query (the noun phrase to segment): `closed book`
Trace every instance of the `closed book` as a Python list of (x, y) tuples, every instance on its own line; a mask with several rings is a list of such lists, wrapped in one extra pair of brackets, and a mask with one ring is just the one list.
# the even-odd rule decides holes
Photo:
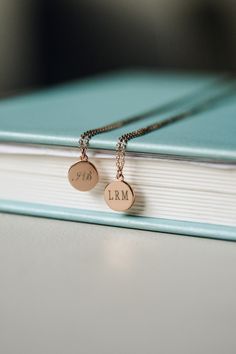
[[(232, 83), (219, 76), (213, 75), (143, 72), (120, 72), (62, 85), (52, 88), (15, 97), (2, 99), (0, 103), (0, 211), (10, 212), (109, 225), (175, 233), (179, 234), (236, 240), (236, 123), (235, 119), (236, 109), (235, 97), (232, 93)], [(136, 197), (133, 207), (126, 212), (116, 212), (109, 209), (104, 200), (103, 193), (105, 186), (116, 177), (115, 150), (118, 136), (178, 114), (215, 97), (214, 104), (202, 105), (204, 109), (198, 111), (179, 121), (132, 140), (128, 143), (124, 170), (125, 178), (133, 187)], [(78, 141), (81, 133), (122, 119), (143, 116), (143, 118), (121, 128), (95, 136), (90, 141), (88, 152), (90, 161), (96, 165), (100, 176), (98, 185), (89, 192), (79, 192), (69, 184), (67, 176), (69, 167), (79, 159)]]

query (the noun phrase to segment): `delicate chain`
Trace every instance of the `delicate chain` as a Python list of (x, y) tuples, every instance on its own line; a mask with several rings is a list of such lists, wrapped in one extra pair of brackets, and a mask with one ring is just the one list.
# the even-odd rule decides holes
[[(231, 95), (235, 93), (235, 91), (231, 89), (217, 95), (209, 98), (203, 101), (180, 113), (173, 116), (167, 118), (143, 128), (141, 128), (125, 134), (118, 138), (118, 141), (116, 147), (116, 163), (117, 171), (116, 178), (120, 180), (124, 180), (123, 171), (124, 166), (125, 160), (126, 147), (129, 140), (139, 137), (148, 133), (156, 130), (173, 123), (194, 115), (203, 111), (210, 107), (212, 105), (227, 97), (231, 94)], [(236, 89), (234, 84), (233, 89)]]
[(117, 173), (116, 178), (119, 180), (123, 180), (124, 178), (123, 173), (123, 169), (125, 162), (125, 154), (126, 146), (127, 142), (125, 140), (119, 139), (117, 144), (116, 147), (116, 161)]
[[(87, 131), (82, 134), (79, 141), (79, 146), (81, 153), (81, 158), (82, 160), (86, 160), (88, 159), (87, 154), (86, 154), (90, 139), (94, 136), (102, 133), (106, 132), (123, 127), (124, 126), (143, 119), (151, 115), (151, 111), (144, 114), (140, 115), (114, 122), (114, 123), (106, 125), (102, 127), (90, 130)], [(163, 107), (159, 108), (164, 111), (166, 109), (163, 105)]]
[[(182, 98), (177, 98), (170, 102), (163, 104), (162, 106), (156, 107), (140, 114), (138, 114), (129, 118), (123, 119), (115, 122), (95, 129), (89, 130), (83, 133), (80, 138), (79, 142), (79, 146), (81, 153), (81, 160), (86, 160), (88, 159), (87, 155), (87, 151), (90, 139), (96, 135), (116, 129), (120, 128), (126, 125), (140, 121), (148, 118), (154, 115), (158, 114), (163, 113), (179, 106), (190, 101), (188, 100), (196, 99), (196, 97), (199, 93), (199, 89), (197, 92), (193, 92), (186, 96)], [(221, 82), (228, 81), (228, 76), (225, 75), (221, 78), (209, 84), (202, 88), (200, 92), (201, 96), (204, 92), (204, 90), (209, 89), (209, 87), (214, 87), (217, 82)]]
[[(79, 141), (79, 146), (81, 153), (81, 158), (82, 160), (86, 160), (88, 159), (87, 154), (86, 154), (90, 139), (94, 136), (101, 133), (110, 131), (121, 127), (124, 125), (123, 122), (130, 121), (130, 124), (134, 119), (133, 117), (127, 120), (121, 120), (116, 122), (112, 124), (107, 125), (102, 127), (90, 130), (87, 131), (82, 134)], [(128, 122), (125, 124), (129, 124)]]

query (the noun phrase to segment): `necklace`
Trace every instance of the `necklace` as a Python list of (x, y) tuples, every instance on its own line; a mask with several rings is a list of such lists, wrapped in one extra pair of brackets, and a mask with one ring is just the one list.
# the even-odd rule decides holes
[(169, 117), (160, 121), (154, 123), (143, 128), (138, 129), (122, 135), (118, 139), (116, 147), (116, 179), (110, 183), (105, 187), (104, 193), (104, 197), (107, 204), (110, 208), (116, 211), (125, 211), (132, 207), (135, 200), (135, 194), (132, 187), (124, 179), (123, 171), (125, 163), (125, 156), (127, 144), (130, 140), (144, 135), (159, 129), (163, 127), (195, 115), (209, 108), (213, 105), (221, 100), (230, 96), (234, 92), (231, 87), (230, 90), (224, 90), (224, 92), (209, 98), (205, 100), (178, 114)]
[[(202, 89), (185, 96), (164, 104), (163, 105), (126, 119), (119, 120), (113, 123), (105, 125), (104, 126), (86, 131), (80, 136), (79, 145), (80, 153), (80, 160), (70, 167), (68, 173), (68, 179), (71, 185), (76, 189), (80, 191), (89, 191), (95, 187), (98, 182), (99, 178), (97, 169), (93, 163), (89, 161), (87, 153), (89, 145), (90, 139), (96, 135), (114, 130), (135, 122), (137, 122), (151, 117), (151, 116), (169, 111), (174, 108), (178, 107), (187, 102), (196, 98), (199, 94), (202, 95), (206, 90), (215, 86), (216, 82), (214, 82), (204, 86)], [(122, 136), (119, 140), (117, 154), (118, 152), (117, 159), (118, 173), (121, 174), (124, 164), (125, 146), (129, 140), (136, 137), (158, 128), (160, 123), (153, 125), (147, 127)], [(224, 77), (215, 81), (218, 82), (225, 81), (228, 79)], [(169, 123), (178, 119), (168, 119)], [(168, 124), (166, 121), (165, 125)]]

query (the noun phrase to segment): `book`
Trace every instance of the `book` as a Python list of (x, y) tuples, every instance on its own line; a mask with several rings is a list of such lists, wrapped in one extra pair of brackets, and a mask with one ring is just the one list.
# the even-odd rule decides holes
[[(229, 86), (228, 81), (219, 76), (213, 75), (143, 72), (120, 72), (84, 80), (29, 94), (0, 100), (0, 210), (2, 211), (117, 226), (175, 233), (179, 234), (236, 240), (236, 124), (235, 120), (236, 104), (234, 95), (229, 95), (215, 104), (183, 120), (141, 137), (131, 140), (127, 146), (126, 161), (124, 170), (125, 178), (134, 188), (136, 199), (134, 206), (128, 211), (124, 213), (115, 212), (109, 209), (104, 201), (103, 190), (108, 183), (115, 179), (116, 172), (115, 161), (115, 151), (117, 139), (120, 135), (181, 112), (209, 97), (216, 97)], [(78, 139), (84, 131), (140, 114), (145, 114), (145, 119), (113, 131), (98, 135), (91, 139), (88, 152), (89, 158), (97, 167), (100, 177), (99, 183), (92, 191), (87, 193), (76, 191), (68, 182), (67, 175), (69, 167), (79, 159)]]

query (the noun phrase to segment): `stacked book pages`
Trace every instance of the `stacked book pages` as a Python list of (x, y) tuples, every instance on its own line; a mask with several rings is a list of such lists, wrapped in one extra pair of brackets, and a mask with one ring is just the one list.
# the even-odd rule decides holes
[[(144, 72), (122, 72), (59, 86), (55, 88), (0, 100), (0, 211), (5, 212), (16, 213), (93, 223), (197, 236), (236, 240), (236, 98), (233, 81), (221, 76)], [(128, 143), (124, 171), (125, 179), (134, 189), (136, 198), (133, 207), (125, 212), (116, 212), (108, 208), (104, 200), (104, 187), (116, 177), (116, 148), (117, 138), (123, 134), (162, 120), (202, 104), (203, 108), (184, 119), (132, 140)], [(90, 142), (88, 152), (89, 160), (96, 166), (99, 173), (99, 182), (91, 192), (81, 192), (74, 189), (68, 181), (67, 174), (71, 165), (79, 160), (80, 153), (78, 143), (81, 133), (123, 119), (141, 115), (144, 119), (139, 119), (131, 124), (109, 132), (95, 136)], [(203, 104), (213, 100), (214, 104)]]

